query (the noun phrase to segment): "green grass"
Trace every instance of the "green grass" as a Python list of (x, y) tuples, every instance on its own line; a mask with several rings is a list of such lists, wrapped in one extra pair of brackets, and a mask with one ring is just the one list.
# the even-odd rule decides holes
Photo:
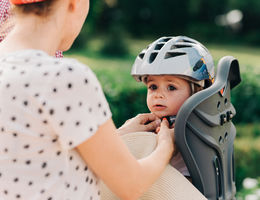
[(228, 55), (230, 55), (238, 59), (240, 66), (241, 72), (245, 72), (247, 67), (251, 66), (250, 70), (252, 68), (254, 73), (260, 74), (260, 48), (251, 47), (247, 46), (231, 45), (208, 45), (208, 47), (215, 61), (217, 61), (222, 57)]
[(131, 66), (133, 63), (132, 59), (128, 57), (123, 59), (119, 58), (115, 58), (101, 57), (98, 55), (93, 55), (89, 57), (87, 57), (83, 56), (82, 52), (79, 54), (74, 54), (68, 55), (79, 60), (89, 66), (96, 74), (104, 89), (108, 90), (112, 93), (116, 91), (121, 91), (121, 88), (127, 88), (126, 86), (135, 88), (142, 87), (143, 85), (134, 81), (134, 80), (130, 74), (131, 70)]
[[(260, 124), (258, 123), (254, 123), (252, 124), (240, 124), (236, 125), (237, 133), (237, 138), (245, 138), (250, 139), (254, 140), (252, 139), (259, 138), (260, 140)], [(260, 142), (259, 144), (259, 150), (260, 148)]]

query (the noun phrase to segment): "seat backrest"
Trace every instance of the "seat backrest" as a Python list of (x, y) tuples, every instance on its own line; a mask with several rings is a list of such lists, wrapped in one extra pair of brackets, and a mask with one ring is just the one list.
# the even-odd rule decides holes
[(176, 144), (183, 157), (191, 176), (193, 185), (203, 193), (205, 197), (211, 200), (226, 200), (235, 199), (236, 188), (235, 188), (234, 165), (234, 152), (233, 145), (236, 134), (236, 130), (234, 124), (232, 123), (232, 119), (236, 112), (230, 100), (230, 90), (240, 83), (241, 81), (238, 61), (230, 55), (222, 58), (219, 62), (215, 81), (210, 87), (195, 94), (185, 101), (178, 113), (175, 124), (175, 136)]

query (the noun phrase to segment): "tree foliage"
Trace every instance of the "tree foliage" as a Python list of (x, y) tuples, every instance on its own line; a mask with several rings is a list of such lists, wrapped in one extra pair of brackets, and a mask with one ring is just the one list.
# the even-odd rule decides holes
[[(96, 0), (91, 2), (90, 14), (86, 24), (90, 33), (97, 34), (105, 34), (111, 31), (111, 26), (119, 26), (123, 32), (135, 37), (140, 37), (164, 35), (178, 35), (183, 34), (208, 41), (213, 40), (223, 42), (234, 40), (234, 42), (239, 41), (243, 41), (251, 44), (260, 45), (260, 15), (260, 0), (184, 0), (130, 0)], [(242, 25), (240, 29), (234, 31), (230, 26), (218, 26), (216, 23), (216, 17), (225, 14), (234, 9), (239, 9), (243, 14)]]

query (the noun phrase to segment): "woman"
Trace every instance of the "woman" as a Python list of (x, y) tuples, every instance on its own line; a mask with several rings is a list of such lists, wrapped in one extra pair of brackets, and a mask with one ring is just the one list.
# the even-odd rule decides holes
[(173, 141), (173, 129), (169, 129), (167, 120), (162, 121), (158, 136), (157, 147), (150, 155), (140, 160), (136, 160), (131, 154), (116, 132), (124, 134), (133, 131), (144, 131), (154, 130), (160, 123), (153, 114), (145, 114), (128, 121), (123, 127), (117, 131), (111, 118), (110, 110), (99, 83), (91, 70), (86, 66), (73, 59), (58, 59), (53, 57), (57, 49), (64, 51), (68, 50), (79, 33), (88, 13), (89, 0), (12, 0), (15, 26), (0, 45), (0, 123), (1, 127), (0, 142), (0, 199), (100, 199), (99, 178), (121, 199), (136, 199), (145, 192), (161, 174), (169, 161), (174, 150)]

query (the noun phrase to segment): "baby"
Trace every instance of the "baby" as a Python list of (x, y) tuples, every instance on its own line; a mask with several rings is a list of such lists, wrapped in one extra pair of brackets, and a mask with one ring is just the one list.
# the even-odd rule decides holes
[[(147, 106), (151, 112), (161, 119), (165, 117), (168, 119), (170, 126), (174, 127), (174, 119), (185, 100), (195, 93), (210, 86), (214, 80), (214, 65), (212, 57), (208, 50), (200, 43), (193, 39), (183, 36), (179, 36), (175, 37), (164, 37), (160, 38), (151, 44), (138, 55), (133, 66), (131, 73), (137, 81), (143, 81), (147, 87)], [(181, 172), (184, 176), (189, 177), (190, 175), (180, 153), (177, 151), (171, 161), (171, 165)]]

